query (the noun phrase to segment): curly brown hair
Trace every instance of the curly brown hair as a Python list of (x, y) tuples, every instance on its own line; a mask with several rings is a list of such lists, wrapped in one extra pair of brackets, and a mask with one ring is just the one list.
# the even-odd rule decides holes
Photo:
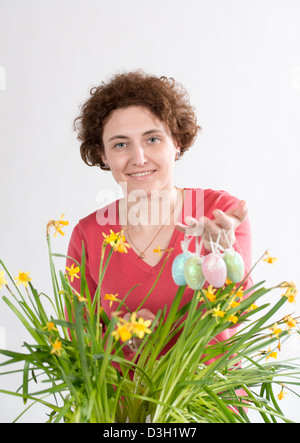
[(74, 121), (74, 128), (81, 143), (80, 150), (83, 161), (90, 166), (99, 166), (104, 170), (110, 169), (103, 163), (104, 145), (102, 139), (104, 126), (112, 111), (116, 109), (140, 105), (147, 108), (162, 121), (168, 124), (172, 134), (180, 143), (181, 148), (180, 157), (194, 142), (197, 134), (201, 127), (197, 125), (197, 120), (194, 109), (190, 103), (189, 97), (185, 89), (172, 78), (162, 77), (147, 74), (139, 70), (132, 72), (114, 75), (108, 83), (103, 83), (98, 87), (93, 87), (90, 91), (90, 98), (81, 106), (81, 114)]

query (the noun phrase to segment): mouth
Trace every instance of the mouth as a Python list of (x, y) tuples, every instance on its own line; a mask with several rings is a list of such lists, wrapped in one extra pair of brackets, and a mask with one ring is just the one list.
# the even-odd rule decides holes
[(144, 171), (133, 173), (126, 174), (129, 176), (135, 178), (141, 178), (146, 177), (155, 173), (157, 171), (155, 170), (151, 170), (147, 171)]

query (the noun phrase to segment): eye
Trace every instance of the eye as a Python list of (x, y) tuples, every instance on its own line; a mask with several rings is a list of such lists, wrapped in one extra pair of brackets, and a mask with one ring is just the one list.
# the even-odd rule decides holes
[(152, 137), (148, 139), (148, 142), (153, 143), (157, 143), (161, 140), (157, 137)]
[(122, 149), (126, 147), (126, 143), (121, 142), (116, 144), (113, 146), (113, 147), (117, 149)]

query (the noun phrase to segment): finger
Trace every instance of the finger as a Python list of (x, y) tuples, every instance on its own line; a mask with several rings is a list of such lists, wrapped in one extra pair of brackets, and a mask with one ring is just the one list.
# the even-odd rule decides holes
[(246, 202), (243, 200), (242, 199), (239, 203), (238, 207), (230, 211), (226, 212), (226, 214), (236, 219), (236, 221), (240, 224), (245, 220), (248, 215), (248, 208)]
[(238, 222), (236, 219), (220, 210), (215, 210), (213, 213), (214, 217), (215, 215), (215, 219), (214, 221), (220, 228), (226, 230), (224, 231), (229, 231), (234, 230)]

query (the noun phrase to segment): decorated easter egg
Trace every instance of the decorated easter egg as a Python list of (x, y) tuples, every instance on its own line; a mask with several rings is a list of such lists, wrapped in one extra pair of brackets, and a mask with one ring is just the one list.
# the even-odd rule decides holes
[(172, 266), (172, 276), (175, 283), (179, 286), (185, 286), (187, 283), (184, 276), (184, 264), (186, 260), (190, 257), (191, 257), (191, 253), (189, 252), (184, 252), (180, 254), (174, 259)]
[(214, 253), (211, 253), (203, 258), (202, 269), (205, 278), (209, 283), (209, 284), (216, 288), (219, 288), (225, 285), (227, 274), (227, 268), (225, 262), (222, 257), (218, 254)]
[(223, 260), (225, 261), (227, 269), (227, 278), (234, 283), (238, 283), (242, 280), (244, 276), (245, 270), (244, 262), (242, 256), (236, 251), (232, 249), (233, 250), (226, 250), (223, 254)]
[(198, 290), (202, 288), (205, 282), (205, 278), (202, 271), (202, 260), (200, 257), (196, 256), (192, 256), (186, 260), (184, 266), (184, 276), (187, 283), (190, 288), (194, 290)]

